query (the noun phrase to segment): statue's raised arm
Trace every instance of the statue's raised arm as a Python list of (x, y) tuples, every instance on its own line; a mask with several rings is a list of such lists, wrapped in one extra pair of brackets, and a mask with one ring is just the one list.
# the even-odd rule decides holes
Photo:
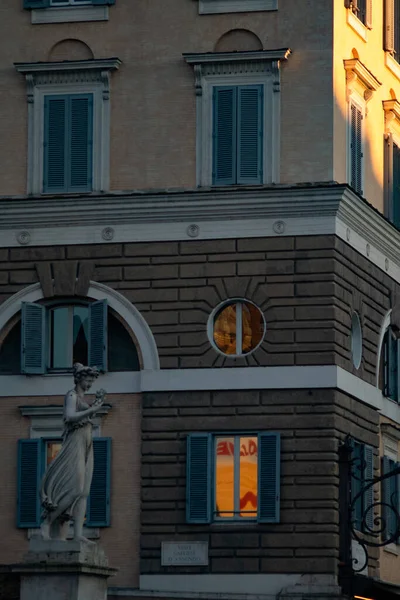
[(86, 510), (87, 500), (90, 490), (93, 472), (93, 460), (92, 423), (90, 418), (100, 409), (104, 401), (106, 394), (104, 390), (98, 391), (94, 402), (90, 405), (84, 400), (84, 394), (88, 391), (99, 374), (97, 369), (76, 363), (73, 368), (75, 387), (66, 394), (64, 401), (64, 430), (62, 446), (57, 456), (50, 464), (43, 478), (41, 492), (41, 498), (44, 511), (44, 520), (41, 527), (43, 538), (66, 539), (70, 521), (73, 517), (74, 525), (74, 539), (88, 541), (83, 536), (83, 526)]

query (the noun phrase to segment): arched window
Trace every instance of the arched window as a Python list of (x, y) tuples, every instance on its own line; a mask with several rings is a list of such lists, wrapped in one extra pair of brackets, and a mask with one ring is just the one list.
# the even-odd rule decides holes
[(44, 304), (32, 303), (23, 303), (20, 318), (5, 337), (0, 347), (0, 374), (9, 374), (24, 373), (31, 374), (55, 373), (70, 371), (74, 362), (79, 362), (96, 366), (103, 371), (134, 371), (140, 369), (138, 354), (131, 336), (120, 320), (107, 305), (107, 301), (102, 300), (95, 302), (70, 303), (65, 301)]

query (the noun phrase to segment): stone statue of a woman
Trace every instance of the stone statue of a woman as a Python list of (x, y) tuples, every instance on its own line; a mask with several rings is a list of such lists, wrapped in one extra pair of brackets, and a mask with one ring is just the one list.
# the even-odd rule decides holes
[(90, 490), (93, 472), (93, 461), (92, 424), (90, 417), (98, 411), (104, 402), (105, 394), (104, 390), (97, 391), (95, 400), (91, 406), (84, 399), (84, 394), (88, 391), (99, 374), (98, 369), (89, 367), (76, 363), (73, 368), (75, 387), (66, 394), (64, 401), (64, 429), (62, 446), (57, 456), (50, 464), (43, 478), (41, 490), (41, 499), (44, 512), (44, 519), (41, 529), (43, 539), (66, 539), (70, 520), (73, 519), (74, 527), (74, 540), (88, 541), (83, 535), (83, 527), (86, 510), (87, 500)]

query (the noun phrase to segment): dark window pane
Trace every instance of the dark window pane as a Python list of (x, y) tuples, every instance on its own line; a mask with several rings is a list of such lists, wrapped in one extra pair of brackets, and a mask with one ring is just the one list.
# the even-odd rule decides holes
[(108, 317), (108, 367), (109, 371), (139, 371), (140, 369), (139, 360), (136, 348), (130, 335), (121, 322), (109, 312)]
[(21, 373), (21, 321), (17, 321), (19, 322), (13, 327), (4, 340), (0, 348), (0, 373), (5, 374), (17, 374)]
[(50, 311), (51, 350), (51, 368), (56, 369), (63, 369), (71, 367), (70, 352), (70, 340), (71, 338), (69, 334), (69, 311), (68, 307), (58, 307)]
[(88, 307), (84, 306), (77, 306), (73, 308), (73, 358), (72, 363), (79, 362), (86, 365), (88, 361)]

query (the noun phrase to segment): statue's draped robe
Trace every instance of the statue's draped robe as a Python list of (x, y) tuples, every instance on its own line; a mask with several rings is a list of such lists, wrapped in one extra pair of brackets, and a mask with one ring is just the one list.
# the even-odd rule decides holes
[[(66, 422), (64, 416), (64, 429), (62, 446), (57, 456), (50, 464), (43, 478), (41, 490), (41, 498), (45, 518), (48, 514), (53, 522), (57, 518), (64, 522), (71, 519), (74, 506), (78, 499), (89, 495), (93, 472), (93, 458), (92, 423), (89, 417), (75, 423)], [(89, 405), (79, 399), (75, 391), (71, 391), (66, 395), (73, 394), (76, 400), (76, 409), (78, 412), (88, 409)]]

